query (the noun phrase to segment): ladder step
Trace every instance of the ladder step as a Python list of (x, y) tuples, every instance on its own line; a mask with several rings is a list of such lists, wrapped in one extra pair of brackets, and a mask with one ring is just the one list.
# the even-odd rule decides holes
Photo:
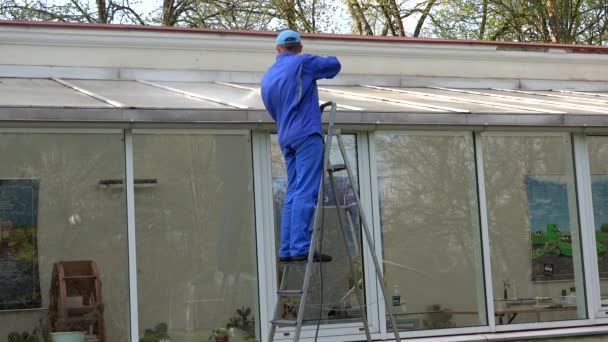
[(297, 326), (297, 321), (293, 320), (273, 320), (272, 319), (271, 324), (280, 327), (293, 327)]
[(333, 164), (329, 166), (327, 171), (330, 172), (337, 172), (342, 171), (346, 169), (346, 165), (344, 164)]
[[(285, 297), (295, 297), (302, 296), (302, 295), (304, 291), (302, 290), (296, 289), (298, 290), (281, 290), (277, 291), (278, 296)], [(313, 291), (309, 290), (308, 293), (310, 293)]]
[(307, 260), (303, 260), (301, 261), (279, 261), (279, 264), (283, 265), (283, 266), (298, 265), (306, 264), (307, 262)]
[[(307, 265), (308, 261), (306, 258), (305, 260), (291, 261), (279, 261), (279, 264), (284, 267), (291, 266)], [(320, 263), (320, 262), (317, 258), (313, 258), (313, 263)]]

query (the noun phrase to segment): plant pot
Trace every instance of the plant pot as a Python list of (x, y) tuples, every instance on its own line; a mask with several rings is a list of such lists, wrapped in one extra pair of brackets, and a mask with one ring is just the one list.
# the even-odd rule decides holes
[(56, 333), (51, 333), (52, 341), (55, 342), (84, 342), (85, 340), (85, 336), (84, 332), (54, 332)]
[(215, 338), (215, 342), (229, 342), (229, 337), (227, 336), (216, 336)]

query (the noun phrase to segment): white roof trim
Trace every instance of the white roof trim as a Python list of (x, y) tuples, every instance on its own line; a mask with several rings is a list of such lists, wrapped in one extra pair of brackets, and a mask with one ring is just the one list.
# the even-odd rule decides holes
[(438, 112), (470, 113), (470, 111), (463, 109), (432, 105), (417, 102), (401, 100), (393, 99), (370, 95), (356, 93), (334, 89), (331, 89), (323, 87), (318, 87), (318, 89), (327, 92), (334, 93), (365, 100), (368, 101), (382, 102), (422, 109)]
[(574, 94), (583, 95), (599, 97), (608, 97), (608, 94), (602, 94), (587, 92), (578, 91), (562, 90), (557, 89), (553, 89), (550, 91), (557, 92), (567, 93)]
[(261, 92), (260, 88), (257, 88), (240, 85), (231, 83), (218, 81), (214, 81), (214, 83), (222, 85), (239, 89), (249, 90), (257, 93), (261, 93)]
[(216, 103), (230, 107), (241, 109), (249, 109), (249, 107), (243, 105), (225, 101), (217, 98), (202, 95), (163, 85), (147, 81), (141, 80), (136, 80), (137, 82), (169, 91), (184, 95), (190, 97), (198, 99)]
[[(9, 54), (0, 54), (0, 64), (57, 67), (128, 68), (230, 72), (264, 72), (274, 59), (276, 53), (272, 36), (245, 35), (225, 33), (160, 32), (154, 31), (62, 28), (58, 27), (35, 27), (0, 25), (0, 35), (3, 48), (10, 50)], [(342, 77), (347, 74), (372, 76), (389, 75), (397, 79), (401, 76), (453, 77), (471, 79), (489, 78), (494, 79), (517, 79), (598, 81), (603, 89), (607, 88), (608, 55), (597, 53), (569, 53), (574, 47), (563, 46), (557, 47), (522, 47), (524, 51), (503, 46), (470, 44), (456, 44), (439, 40), (432, 43), (417, 42), (399, 43), (392, 41), (342, 41), (338, 44), (335, 39), (318, 39), (310, 38), (305, 41), (307, 52), (323, 55), (329, 52), (339, 57), (343, 66)], [(155, 80), (149, 77), (140, 76), (136, 79)]]
[[(430, 86), (429, 88), (442, 90), (454, 92), (464, 93), (476, 95), (487, 96), (489, 97), (502, 98), (522, 102), (533, 103), (548, 104), (556, 106), (559, 106), (560, 104), (548, 101), (530, 99), (518, 97), (496, 94), (491, 94), (482, 92), (450, 88)], [(546, 113), (559, 114), (566, 114), (566, 112), (547, 109), (543, 111)]]
[[(544, 104), (551, 106), (578, 109), (587, 110), (593, 112), (608, 113), (608, 109), (600, 107), (589, 106), (583, 105), (579, 105), (574, 103), (562, 102), (558, 102), (560, 103), (550, 101), (534, 99), (526, 98), (518, 98), (517, 97), (518, 101), (527, 102), (534, 102)], [(517, 93), (522, 91), (520, 90), (494, 88), (490, 89), (493, 90), (502, 91), (510, 93)], [(533, 95), (538, 96), (538, 94), (532, 93), (528, 93), (528, 95)], [(494, 95), (493, 93), (489, 95)]]
[[(591, 99), (586, 99), (578, 97), (562, 95), (550, 94), (540, 93), (532, 91), (526, 91), (509, 89), (499, 88), (491, 88), (494, 90), (510, 92), (517, 93), (527, 94), (531, 95), (540, 96), (569, 99), (581, 101), (585, 101), (594, 103), (607, 104), (608, 102), (608, 101), (603, 100)], [(592, 108), (596, 108), (594, 107), (589, 107)]]
[[(215, 83), (235, 88), (249, 90), (261, 94), (261, 92), (260, 88), (256, 88), (225, 82), (217, 81), (213, 82)], [(338, 109), (339, 108), (348, 109), (346, 110), (361, 111), (365, 109), (363, 109), (358, 107), (340, 104), (337, 104)], [(323, 104), (324, 102), (319, 100), (319, 104)]]
[(74, 90), (81, 93), (111, 105), (118, 108), (123, 108), (127, 107), (126, 105), (121, 103), (121, 102), (110, 99), (98, 94), (80, 87), (74, 85), (66, 81), (59, 78), (53, 77), (52, 80)]
[(363, 87), (394, 92), (409, 94), (409, 95), (421, 97), (428, 97), (442, 100), (446, 101), (477, 104), (493, 107), (500, 108), (504, 108), (517, 109), (542, 113), (547, 111), (539, 108), (505, 104), (500, 103), (469, 99), (462, 99), (444, 95), (424, 93), (408, 90), (391, 88), (368, 85), (360, 85)]

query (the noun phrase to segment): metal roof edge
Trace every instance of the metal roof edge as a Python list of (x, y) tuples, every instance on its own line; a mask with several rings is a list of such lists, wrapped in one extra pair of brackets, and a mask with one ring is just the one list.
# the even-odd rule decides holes
[[(135, 108), (85, 108), (63, 107), (26, 107), (12, 106), (10, 107), (0, 107), (0, 122), (56, 122), (141, 123), (196, 124), (246, 125), (250, 127), (274, 125), (265, 110), (213, 109), (173, 109), (153, 108), (149, 109)], [(426, 125), (431, 126), (470, 126), (491, 128), (496, 127), (562, 127), (577, 128), (608, 127), (608, 115), (562, 114), (537, 114), (477, 113), (473, 114), (451, 113), (386, 112), (353, 112), (337, 112), (336, 122), (342, 125), (366, 127), (370, 128), (390, 126), (401, 127)]]

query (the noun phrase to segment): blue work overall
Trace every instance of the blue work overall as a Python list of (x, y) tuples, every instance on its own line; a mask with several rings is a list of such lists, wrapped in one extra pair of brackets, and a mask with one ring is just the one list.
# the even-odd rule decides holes
[(287, 171), (287, 186), (281, 222), (281, 246), (279, 252), (281, 258), (304, 255), (308, 253), (311, 239), (310, 227), (319, 189), (322, 172), (323, 144), (321, 117), (316, 80), (324, 78), (333, 78), (340, 70), (341, 66), (336, 57), (325, 57), (287, 52), (282, 52), (277, 55), (276, 61), (268, 70), (261, 81), (261, 95), (267, 110), (277, 124), (278, 141), (285, 160)]

